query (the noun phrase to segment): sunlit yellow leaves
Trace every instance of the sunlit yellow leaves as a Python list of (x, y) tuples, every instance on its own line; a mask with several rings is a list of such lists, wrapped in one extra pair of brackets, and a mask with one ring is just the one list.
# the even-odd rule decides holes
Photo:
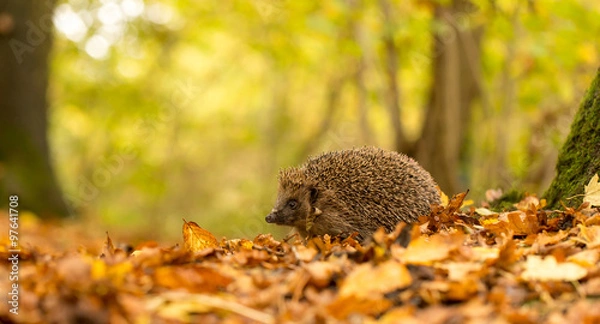
[(587, 270), (575, 263), (569, 262), (558, 263), (556, 259), (552, 256), (544, 257), (532, 255), (527, 257), (527, 260), (525, 266), (525, 270), (521, 275), (521, 279), (526, 280), (553, 281), (573, 281), (578, 280), (586, 276)]
[(218, 242), (214, 236), (210, 232), (203, 229), (194, 222), (187, 222), (184, 218), (183, 231), (183, 236), (185, 248), (189, 251), (193, 252), (197, 252), (207, 248), (213, 248), (219, 246)]

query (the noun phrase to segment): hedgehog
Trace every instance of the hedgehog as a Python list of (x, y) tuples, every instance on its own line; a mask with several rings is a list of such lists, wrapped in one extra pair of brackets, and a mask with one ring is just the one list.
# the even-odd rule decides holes
[(403, 154), (374, 147), (364, 147), (352, 149), (329, 152), (310, 158), (301, 166), (280, 170), (278, 192), (274, 208), (265, 218), (266, 222), (293, 227), (305, 238), (323, 234), (346, 236), (358, 232), (357, 239), (361, 241), (370, 237), (381, 226), (388, 232), (392, 231), (399, 222), (413, 223), (422, 215), (429, 215), (432, 204), (437, 204), (441, 202), (439, 189), (430, 174), (411, 158)]

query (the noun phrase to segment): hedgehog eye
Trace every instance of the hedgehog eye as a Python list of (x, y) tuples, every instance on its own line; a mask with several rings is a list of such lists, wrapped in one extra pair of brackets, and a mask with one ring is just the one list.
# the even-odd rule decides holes
[(292, 208), (290, 209), (295, 210), (298, 206), (298, 202), (295, 200), (289, 200), (287, 204), (289, 208)]

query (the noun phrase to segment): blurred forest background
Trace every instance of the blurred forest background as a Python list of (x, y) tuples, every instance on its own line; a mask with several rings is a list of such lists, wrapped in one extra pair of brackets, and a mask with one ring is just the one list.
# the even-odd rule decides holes
[[(25, 18), (6, 16), (0, 4), (0, 34), (7, 43), (13, 26), (25, 26), (24, 45), (0, 52), (4, 72), (48, 59), (47, 124), (48, 155), (69, 213), (94, 224), (97, 230), (147, 239), (179, 238), (183, 216), (219, 236), (251, 238), (260, 233), (288, 231), (263, 222), (275, 199), (277, 169), (301, 163), (307, 156), (330, 150), (371, 145), (402, 151), (421, 161), (448, 195), (470, 189), (469, 198), (481, 201), (487, 188), (517, 188), (541, 195), (553, 178), (557, 154), (584, 93), (600, 64), (600, 3), (596, 0), (345, 0), (326, 1), (240, 0), (187, 2), (172, 0), (33, 1), (35, 11), (19, 11)], [(4, 160), (0, 179), (8, 192), (21, 188), (12, 173), (20, 163)], [(31, 101), (39, 91), (15, 92), (16, 82), (4, 82), (4, 94), (19, 94)], [(47, 26), (49, 16), (54, 24), (47, 37), (33, 45), (28, 37)], [(2, 133), (3, 151), (15, 150), (15, 134)], [(36, 132), (46, 133), (44, 117), (27, 120)], [(38, 164), (30, 173), (51, 168)], [(33, 209), (36, 214), (43, 214), (44, 205)], [(18, 7), (21, 1), (8, 1), (9, 6)], [(21, 194), (23, 203), (34, 198)]]

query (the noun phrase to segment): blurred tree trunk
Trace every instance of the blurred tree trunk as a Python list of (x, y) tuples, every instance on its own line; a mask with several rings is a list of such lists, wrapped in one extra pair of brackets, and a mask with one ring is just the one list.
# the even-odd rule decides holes
[(379, 0), (380, 11), (382, 12), (385, 26), (383, 38), (384, 46), (384, 56), (385, 64), (384, 68), (386, 87), (386, 96), (385, 94), (386, 107), (390, 116), (390, 121), (393, 132), (394, 143), (396, 151), (405, 153), (411, 157), (413, 154), (414, 144), (408, 141), (405, 134), (404, 128), (401, 122), (401, 108), (400, 104), (401, 98), (400, 90), (397, 78), (398, 66), (398, 50), (393, 38), (393, 18), (391, 15), (392, 7), (388, 0)]
[(469, 25), (468, 14), (475, 9), (469, 1), (461, 0), (453, 0), (448, 6), (436, 5), (434, 13), (436, 20), (443, 23), (443, 29), (435, 35), (433, 54), (433, 83), (422, 133), (417, 143), (415, 155), (416, 159), (430, 172), (444, 192), (451, 194), (462, 191), (466, 189), (459, 179), (460, 162), (464, 157), (463, 150), (469, 124), (469, 119), (472, 103), (479, 95), (480, 91), (478, 79), (480, 75), (481, 50), (480, 46), (483, 29), (481, 26), (474, 27)]
[(7, 195), (18, 194), (21, 211), (28, 208), (45, 219), (69, 216), (68, 208), (63, 199), (51, 165), (47, 135), (47, 108), (48, 58), (52, 43), (52, 14), (55, 1), (7, 0), (0, 8), (0, 182), (1, 204), (7, 203)]
[(358, 116), (358, 124), (360, 133), (360, 142), (364, 145), (373, 145), (373, 135), (369, 123), (369, 117), (368, 94), (367, 83), (365, 73), (368, 69), (368, 59), (370, 52), (367, 37), (361, 20), (364, 9), (364, 0), (348, 0), (349, 12), (349, 26), (351, 33), (352, 40), (360, 50), (355, 59), (356, 69), (353, 76), (353, 82), (356, 93), (356, 101)]
[(571, 130), (559, 154), (556, 169), (557, 173), (549, 188), (544, 195), (547, 200), (549, 208), (560, 208), (562, 202), (567, 206), (577, 207), (581, 204), (584, 187), (595, 174), (600, 172), (600, 69), (599, 69), (582, 102), (571, 126)]
[(331, 128), (334, 121), (334, 116), (339, 107), (339, 103), (342, 90), (347, 77), (345, 76), (334, 76), (328, 81), (325, 114), (320, 124), (314, 133), (301, 150), (298, 156), (302, 159), (309, 155), (314, 151), (318, 144)]

